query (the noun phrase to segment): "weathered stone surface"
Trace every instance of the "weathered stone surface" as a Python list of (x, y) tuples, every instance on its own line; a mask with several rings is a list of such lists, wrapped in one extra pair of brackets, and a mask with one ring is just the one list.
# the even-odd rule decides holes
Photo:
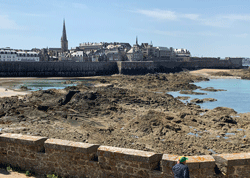
[(198, 169), (202, 168), (200, 169), (207, 168), (214, 168), (215, 166), (215, 161), (213, 157), (209, 155), (204, 155), (206, 156), (188, 156), (187, 164), (190, 169)]
[(213, 156), (216, 161), (217, 162), (225, 166), (229, 167), (233, 166), (248, 165), (250, 162), (250, 153), (236, 153), (232, 154), (225, 154), (213, 155)]
[(30, 136), (18, 134), (15, 134), (5, 133), (0, 135), (0, 142), (4, 142), (17, 144), (32, 145), (40, 145), (44, 143), (47, 138), (45, 137), (34, 136)]
[(178, 156), (176, 155), (163, 154), (162, 161), (161, 160), (162, 167), (167, 167), (172, 168), (177, 162)]
[[(170, 178), (174, 176), (171, 169), (177, 162), (178, 156), (166, 154), (163, 155), (150, 152), (105, 146), (101, 146), (93, 144), (89, 144), (55, 139), (49, 139), (45, 142), (44, 142), (46, 138), (42, 137), (25, 136), (14, 134), (4, 134), (0, 136), (0, 164), (10, 164), (26, 170), (31, 170), (41, 174), (49, 174), (57, 172), (61, 177), (123, 177), (134, 178), (138, 177), (163, 178)], [(213, 155), (213, 157), (209, 155), (201, 156), (188, 156), (187, 164), (189, 168), (191, 178), (207, 178), (220, 177), (223, 175), (216, 175), (215, 170), (215, 161), (226, 168), (224, 172), (227, 177), (249, 177), (250, 171), (250, 153), (240, 153), (236, 154), (229, 154)], [(42, 148), (45, 147), (45, 152), (38, 152), (38, 149)], [(98, 153), (98, 158), (97, 160), (96, 153)]]
[(66, 140), (54, 139), (49, 139), (45, 142), (44, 147), (45, 145), (45, 149), (49, 149), (60, 150), (70, 152), (79, 152), (81, 153), (88, 154), (97, 152), (97, 147), (98, 149), (99, 145), (93, 144), (83, 143), (79, 142), (75, 142)]
[(98, 149), (98, 156), (110, 157), (111, 158), (124, 160), (129, 161), (144, 162), (149, 163), (156, 162), (161, 160), (162, 154), (155, 154), (157, 153), (143, 151), (131, 149), (122, 148), (106, 146), (100, 146)]

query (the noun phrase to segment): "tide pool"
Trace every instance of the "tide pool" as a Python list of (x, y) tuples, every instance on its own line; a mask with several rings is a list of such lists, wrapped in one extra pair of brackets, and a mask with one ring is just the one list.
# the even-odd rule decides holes
[(65, 80), (49, 79), (41, 79), (39, 80), (25, 80), (18, 82), (13, 83), (10, 87), (12, 89), (20, 89), (21, 86), (24, 86), (28, 88), (29, 90), (34, 91), (40, 90), (57, 89), (64, 89), (65, 87), (72, 86), (76, 86), (78, 81), (85, 82), (86, 82), (85, 86), (91, 85), (90, 83), (85, 80), (70, 80), (71, 82), (67, 83), (69, 80)]
[(218, 100), (214, 102), (210, 102), (199, 104), (202, 108), (213, 109), (217, 107), (228, 107), (233, 109), (239, 113), (241, 113), (250, 112), (250, 80), (234, 79), (210, 79), (210, 81), (205, 81), (194, 83), (196, 85), (201, 87), (202, 88), (212, 87), (216, 89), (223, 89), (228, 91), (221, 91), (213, 92), (205, 91), (198, 89), (193, 91), (207, 93), (207, 95), (197, 95), (181, 94), (178, 92), (168, 92), (168, 94), (170, 94), (174, 96), (174, 97), (181, 96), (188, 96), (191, 98), (187, 101), (189, 101), (195, 98), (201, 99), (208, 98), (214, 98)]

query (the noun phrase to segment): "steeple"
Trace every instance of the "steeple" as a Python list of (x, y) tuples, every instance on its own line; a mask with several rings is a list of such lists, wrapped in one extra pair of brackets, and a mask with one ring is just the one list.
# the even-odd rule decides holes
[(64, 18), (63, 23), (63, 30), (61, 40), (61, 48), (62, 52), (68, 51), (68, 42), (66, 33), (65, 20)]
[(138, 45), (138, 36), (136, 36), (136, 45)]

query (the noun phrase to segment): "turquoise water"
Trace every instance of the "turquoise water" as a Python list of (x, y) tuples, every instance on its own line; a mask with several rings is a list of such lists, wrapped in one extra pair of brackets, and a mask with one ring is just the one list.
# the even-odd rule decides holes
[(220, 106), (221, 107), (227, 107), (232, 108), (239, 113), (241, 113), (250, 112), (250, 80), (234, 79), (210, 79), (210, 81), (206, 81), (195, 83), (194, 84), (203, 88), (210, 87), (212, 87), (216, 89), (223, 89), (228, 91), (221, 91), (213, 92), (205, 91), (198, 89), (193, 91), (195, 91), (205, 93), (207, 93), (207, 95), (193, 95), (181, 94), (178, 92), (168, 92), (168, 94), (170, 94), (174, 96), (174, 97), (181, 96), (188, 96), (191, 98), (187, 101), (189, 101), (195, 98), (203, 99), (204, 98), (214, 98), (218, 100), (214, 102), (210, 102), (199, 104), (202, 108), (212, 109)]
[(22, 86), (28, 87), (29, 90), (34, 91), (40, 90), (57, 89), (64, 89), (66, 87), (71, 86), (75, 86), (78, 84), (75, 82), (80, 81), (85, 81), (87, 86), (91, 84), (85, 80), (71, 80), (73, 83), (67, 84), (63, 83), (65, 82), (70, 80), (62, 80), (48, 79), (41, 79), (39, 80), (26, 80), (15, 83), (14, 82), (12, 86), (9, 86), (13, 89), (20, 89), (21, 85)]

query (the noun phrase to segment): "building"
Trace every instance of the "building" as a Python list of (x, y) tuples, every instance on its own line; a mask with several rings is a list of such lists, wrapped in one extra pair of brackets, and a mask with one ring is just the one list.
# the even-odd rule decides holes
[(174, 55), (174, 52), (173, 51), (166, 47), (156, 47), (155, 49), (154, 56), (158, 58), (169, 58)]
[(38, 62), (40, 58), (39, 59), (39, 54), (38, 52), (28, 51), (18, 51), (8, 48), (3, 48), (1, 49), (0, 50), (0, 61), (20, 61), (24, 62), (25, 61), (29, 61)]
[(63, 30), (61, 40), (61, 52), (67, 52), (68, 50), (68, 42), (66, 33), (65, 20), (63, 22)]
[(3, 48), (1, 49), (0, 50), (0, 61), (17, 61), (17, 55), (16, 51), (12, 50), (14, 49), (7, 48)]
[(155, 51), (156, 47), (153, 47), (152, 41), (151, 44), (146, 43), (142, 43), (141, 46), (141, 48), (143, 55), (144, 58), (153, 57), (155, 56)]
[(129, 61), (143, 61), (143, 54), (141, 50), (140, 49), (132, 48), (127, 52), (127, 57)]
[(190, 57), (191, 56), (190, 52), (186, 49), (180, 48), (182, 49), (174, 49), (174, 50), (176, 57)]
[(93, 50), (94, 51), (100, 49), (102, 49), (104, 47), (104, 43), (100, 42), (102, 43), (85, 42), (86, 43), (80, 43), (79, 48), (80, 49), (85, 51), (89, 51)]
[(39, 62), (39, 53), (35, 52), (28, 52), (21, 51), (17, 52), (17, 61), (28, 62)]
[(87, 54), (82, 51), (77, 51), (69, 53), (71, 54), (70, 57), (71, 55), (70, 59), (71, 57), (72, 61), (81, 62), (87, 62), (88, 61), (88, 57)]

